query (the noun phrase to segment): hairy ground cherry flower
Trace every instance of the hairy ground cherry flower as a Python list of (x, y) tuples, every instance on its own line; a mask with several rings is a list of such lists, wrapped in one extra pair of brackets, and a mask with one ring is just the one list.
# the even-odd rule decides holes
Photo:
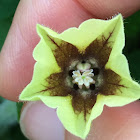
[(34, 68), (34, 72), (32, 80), (28, 86), (24, 89), (19, 98), (20, 100), (25, 101), (32, 101), (41, 100), (48, 106), (53, 108), (57, 108), (57, 114), (65, 128), (73, 134), (82, 138), (86, 138), (90, 128), (92, 120), (99, 116), (103, 110), (103, 106), (106, 105), (111, 107), (118, 106), (122, 106), (134, 101), (140, 98), (140, 85), (133, 80), (132, 79), (129, 72), (128, 63), (125, 57), (122, 53), (122, 51), (125, 42), (124, 37), (124, 33), (123, 20), (120, 14), (109, 20), (91, 19), (84, 22), (77, 28), (71, 28), (64, 31), (63, 33), (59, 34), (55, 32), (50, 29), (40, 25), (37, 25), (37, 31), (41, 39), (39, 43), (35, 48), (33, 54), (34, 59), (37, 61)]

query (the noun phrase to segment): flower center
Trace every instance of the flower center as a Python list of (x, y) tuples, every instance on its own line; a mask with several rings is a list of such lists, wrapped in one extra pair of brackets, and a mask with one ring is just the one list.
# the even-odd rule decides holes
[(97, 91), (100, 86), (101, 86), (102, 80), (102, 72), (100, 72), (100, 69), (96, 60), (92, 58), (93, 59), (81, 60), (82, 61), (77, 60), (73, 61), (69, 67), (68, 74), (69, 76), (67, 78), (67, 85), (74, 89), (74, 90), (78, 90), (79, 92), (83, 94), (84, 92), (84, 94), (91, 93), (91, 91)]
[(95, 80), (93, 79), (94, 75), (93, 73), (93, 69), (88, 69), (90, 70), (85, 69), (84, 71), (83, 68), (80, 72), (80, 70), (73, 71), (73, 76), (72, 74), (73, 80), (74, 85), (76, 83), (80, 89), (82, 89), (84, 85), (87, 89), (89, 89), (91, 84), (95, 84)]
[(99, 90), (102, 86), (104, 82), (103, 72), (99, 65), (97, 60), (94, 58), (84, 58), (84, 60), (73, 60), (70, 64), (67, 70), (67, 73), (65, 83), (68, 87), (72, 89), (72, 92), (77, 93), (76, 95), (80, 95), (84, 97), (82, 98), (86, 98), (93, 95), (97, 95)]

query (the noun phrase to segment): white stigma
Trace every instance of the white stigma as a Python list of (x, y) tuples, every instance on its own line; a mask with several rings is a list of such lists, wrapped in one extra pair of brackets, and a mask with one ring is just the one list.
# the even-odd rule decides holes
[(89, 69), (91, 70), (86, 70), (83, 72), (81, 71), (80, 73), (80, 70), (73, 71), (73, 75), (72, 76), (74, 80), (73, 79), (73, 83), (77, 83), (79, 88), (82, 89), (82, 88), (84, 84), (86, 88), (89, 88), (90, 86), (90, 84), (95, 84), (95, 81), (92, 77), (94, 76), (93, 71), (93, 69)]

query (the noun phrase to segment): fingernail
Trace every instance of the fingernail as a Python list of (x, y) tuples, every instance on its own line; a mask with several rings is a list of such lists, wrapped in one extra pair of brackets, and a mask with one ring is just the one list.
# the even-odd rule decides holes
[(28, 139), (33, 140), (64, 140), (64, 128), (58, 118), (56, 114), (56, 113), (55, 109), (50, 108), (45, 105), (41, 102), (37, 101), (38, 102), (30, 102), (25, 105), (21, 114), (20, 122), (20, 126), (23, 133)]

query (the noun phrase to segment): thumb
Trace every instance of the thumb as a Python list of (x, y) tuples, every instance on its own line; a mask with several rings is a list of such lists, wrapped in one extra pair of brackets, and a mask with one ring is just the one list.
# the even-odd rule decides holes
[(33, 140), (64, 140), (64, 128), (58, 118), (56, 114), (56, 113), (55, 109), (50, 108), (45, 105), (41, 102), (37, 101), (39, 102), (29, 102), (23, 106), (23, 110), (21, 114), (20, 123), (21, 129), (23, 133), (28, 139)]
[[(105, 107), (103, 112), (101, 116), (100, 116), (95, 120), (94, 120), (89, 134), (86, 140), (121, 140), (125, 139), (130, 140), (139, 140), (140, 138), (140, 109), (139, 111), (140, 102), (138, 101), (122, 107), (115, 107), (113, 108)], [(64, 128), (61, 123), (57, 117), (56, 112), (54, 109), (49, 108), (41, 102), (30, 102), (25, 105), (21, 114), (20, 123), (21, 128), (26, 137), (27, 137), (31, 140), (81, 140), (81, 139), (75, 136), (64, 130)]]
[[(140, 102), (138, 101), (122, 107), (116, 107), (110, 108), (105, 106), (103, 113), (98, 118), (94, 120), (89, 134), (86, 140), (140, 140), (140, 111), (139, 106), (140, 108)], [(74, 136), (70, 135), (68, 131), (66, 134), (66, 140), (81, 140), (78, 138), (79, 139), (74, 139)]]

